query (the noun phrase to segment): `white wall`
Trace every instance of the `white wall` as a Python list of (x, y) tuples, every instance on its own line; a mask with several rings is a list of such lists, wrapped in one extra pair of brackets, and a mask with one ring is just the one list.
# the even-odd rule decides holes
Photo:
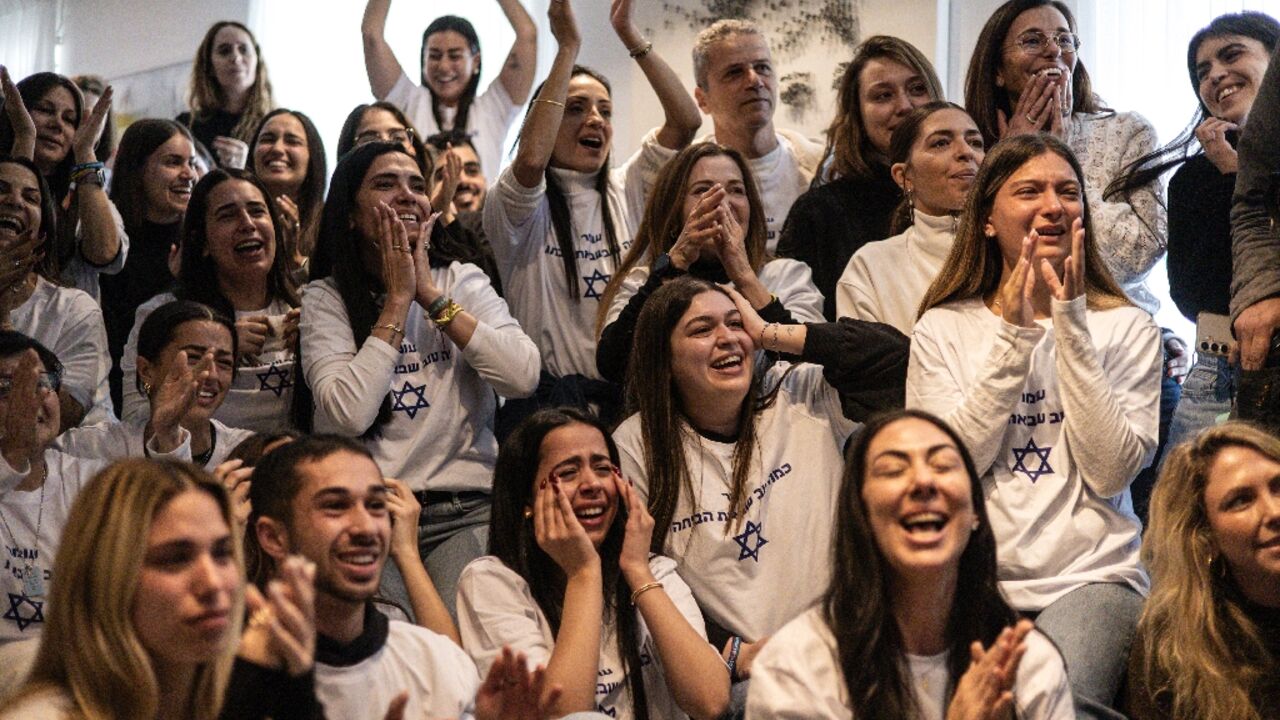
[(110, 78), (162, 67), (176, 62), (191, 61), (198, 45), (208, 27), (219, 20), (247, 21), (251, 0), (66, 0), (63, 36), (62, 72), (67, 75), (91, 73)]

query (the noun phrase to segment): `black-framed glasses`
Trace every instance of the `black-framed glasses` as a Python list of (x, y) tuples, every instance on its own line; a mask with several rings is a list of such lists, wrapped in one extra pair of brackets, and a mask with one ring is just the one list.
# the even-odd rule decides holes
[[(61, 377), (57, 373), (45, 372), (41, 372), (37, 377), (37, 388), (56, 393), (60, 389), (61, 383)], [(4, 399), (8, 397), (11, 391), (13, 383), (12, 377), (4, 377), (0, 379), (0, 399)]]
[(1080, 47), (1081, 41), (1078, 36), (1070, 32), (1059, 32), (1048, 34), (1034, 30), (1020, 34), (1008, 49), (1016, 49), (1027, 55), (1039, 55), (1046, 49), (1049, 42), (1053, 42), (1062, 54), (1074, 54)]

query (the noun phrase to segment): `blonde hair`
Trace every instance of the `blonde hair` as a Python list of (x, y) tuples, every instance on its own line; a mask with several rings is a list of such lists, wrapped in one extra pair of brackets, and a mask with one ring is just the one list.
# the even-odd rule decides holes
[(1151, 699), (1158, 698), (1173, 719), (1261, 720), (1263, 715), (1250, 696), (1250, 688), (1275, 671), (1277, 658), (1270, 656), (1259, 629), (1232, 598), (1237, 593), (1224, 561), (1215, 558), (1215, 544), (1204, 501), (1209, 471), (1219, 451), (1228, 447), (1246, 447), (1280, 462), (1280, 439), (1246, 423), (1231, 422), (1208, 429), (1170, 451), (1151, 498), (1149, 524), (1143, 540), (1142, 557), (1152, 576), (1152, 589), (1139, 621), (1143, 660), (1140, 670)]
[[(146, 537), (155, 518), (173, 498), (187, 491), (205, 492), (216, 501), (227, 527), (235, 527), (224, 488), (195, 465), (170, 461), (131, 459), (118, 462), (101, 471), (79, 494), (70, 511), (54, 563), (55, 572), (45, 610), (45, 625), (30, 676), (8, 706), (52, 689), (64, 692), (72, 701), (74, 716), (94, 720), (155, 717), (159, 710), (159, 690), (153, 664), (132, 623), (132, 607), (139, 582), (143, 553), (138, 543)], [(193, 720), (214, 720), (220, 710), (237, 643), (231, 640), (220, 657), (197, 668), (190, 699)], [(234, 597), (229, 637), (238, 639), (243, 608), (243, 589)], [(236, 566), (242, 565), (239, 539), (232, 533)]]
[(212, 60), (216, 35), (223, 28), (229, 26), (240, 29), (248, 35), (253, 45), (257, 61), (254, 82), (249, 91), (249, 97), (240, 117), (232, 132), (234, 137), (252, 145), (255, 140), (254, 134), (263, 117), (273, 108), (272, 87), (268, 77), (267, 67), (256, 38), (246, 26), (236, 21), (221, 21), (211, 26), (200, 43), (193, 64), (187, 95), (187, 103), (190, 109), (193, 122), (225, 107), (227, 99), (216, 77)]
[(1084, 248), (1085, 259), (1084, 286), (1088, 309), (1101, 310), (1132, 305), (1101, 259), (1096, 246), (1087, 195), (1083, 192), (1084, 178), (1079, 162), (1066, 144), (1051, 135), (1039, 133), (1011, 137), (1000, 142), (987, 154), (968, 195), (950, 253), (919, 306), (918, 317), (931, 308), (953, 301), (984, 296), (998, 290), (1004, 260), (996, 238), (986, 236), (984, 229), (999, 190), (1017, 170), (1033, 158), (1049, 153), (1057, 155), (1069, 163), (1081, 185), (1082, 219), (1085, 231)]

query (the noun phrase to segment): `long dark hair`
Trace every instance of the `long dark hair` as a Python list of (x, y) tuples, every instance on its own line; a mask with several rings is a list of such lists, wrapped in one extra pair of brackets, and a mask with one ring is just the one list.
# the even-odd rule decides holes
[(46, 255), (35, 268), (44, 278), (52, 280), (57, 277), (56, 265), (50, 249), (54, 244), (58, 235), (59, 219), (52, 191), (37, 165), (29, 158), (0, 155), (0, 164), (12, 164), (24, 167), (34, 175), (40, 191), (41, 224), (38, 231), (42, 239), (34, 251)]
[(155, 152), (175, 135), (182, 134), (192, 143), (193, 151), (195, 142), (186, 126), (171, 120), (155, 118), (146, 118), (133, 122), (126, 130), (119, 145), (112, 178), (110, 198), (122, 216), (127, 234), (138, 238), (146, 216), (145, 173), (148, 160)]
[[(729, 297), (724, 289), (708, 281), (685, 275), (667, 282), (650, 296), (639, 316), (627, 370), (626, 391), (627, 411), (639, 414), (645, 469), (649, 490), (649, 507), (655, 521), (652, 549), (661, 553), (681, 492), (693, 499), (692, 475), (683, 442), (696, 431), (689, 425), (677, 388), (671, 364), (673, 330), (696, 296), (706, 292), (719, 292)], [(756, 419), (759, 412), (774, 403), (780, 383), (766, 394), (758, 377), (751, 385), (740, 405), (738, 434), (733, 455), (732, 485), (729, 496), (730, 513), (739, 525), (745, 517), (746, 486), (753, 473), (753, 460), (757, 443)]]
[[(550, 624), (553, 634), (558, 632), (562, 619), (565, 585), (563, 572), (555, 562), (536, 542), (533, 519), (525, 516), (524, 509), (533, 504), (533, 491), (543, 441), (553, 430), (573, 424), (587, 425), (599, 431), (607, 447), (611, 462), (616, 466), (620, 463), (617, 447), (606, 426), (594, 415), (573, 407), (540, 409), (520, 423), (502, 445), (495, 466), (488, 552), (526, 580), (535, 600)], [(614, 617), (617, 643), (631, 694), (634, 716), (639, 720), (648, 720), (647, 698), (639, 653), (636, 613), (630, 601), (630, 589), (622, 579), (619, 567), (619, 558), (625, 536), (626, 508), (619, 502), (618, 511), (598, 551), (602, 567), (605, 613)]]
[[(563, 262), (569, 298), (575, 302), (580, 300), (579, 292), (580, 280), (578, 272), (571, 211), (563, 189), (549, 163), (544, 173), (546, 185), (545, 195), (550, 213), (552, 225)], [(601, 213), (607, 245), (611, 257), (618, 258), (620, 254), (619, 242), (609, 201), (611, 152), (596, 175), (594, 188), (601, 196)], [(574, 65), (569, 78), (585, 75), (599, 82), (611, 96), (611, 84), (602, 74), (586, 66)], [(526, 110), (525, 122), (541, 92), (545, 82), (538, 85)]]
[(282, 235), (277, 209), (273, 198), (259, 179), (247, 171), (231, 168), (215, 168), (202, 178), (193, 189), (183, 223), (180, 265), (175, 288), (175, 298), (200, 302), (229, 317), (235, 317), (235, 308), (219, 287), (216, 265), (204, 255), (207, 245), (207, 216), (209, 209), (209, 196), (218, 185), (230, 180), (238, 180), (250, 183), (261, 193), (270, 213), (276, 240), (276, 251), (272, 266), (267, 277), (267, 294), (270, 299), (282, 299), (292, 307), (299, 306), (299, 297), (288, 268), (288, 258), (278, 242)]
[[(912, 150), (927, 119), (935, 113), (944, 110), (956, 110), (967, 113), (962, 106), (943, 100), (934, 100), (915, 109), (905, 117), (891, 135), (889, 154), (890, 165), (909, 162)], [(914, 209), (904, 191), (904, 197), (895, 210), (891, 223), (890, 235), (898, 235), (911, 226)], [(960, 137), (959, 142), (965, 141)]]
[(869, 463), (867, 455), (871, 443), (887, 426), (904, 419), (919, 419), (934, 425), (955, 443), (969, 477), (974, 512), (979, 522), (960, 556), (955, 593), (951, 607), (938, 609), (948, 615), (946, 631), (949, 696), (970, 663), (969, 645), (976, 640), (988, 647), (1005, 627), (1017, 622), (1017, 615), (1000, 592), (997, 580), (996, 543), (986, 512), (980, 476), (961, 438), (939, 418), (918, 410), (898, 410), (871, 418), (852, 446), (837, 499), (832, 579), (820, 605), (824, 620), (836, 639), (837, 655), (855, 718), (903, 718), (916, 716), (918, 707), (901, 634), (894, 617), (889, 567), (876, 542), (861, 495)]
[(1197, 109), (1191, 121), (1172, 142), (1139, 158), (1125, 168), (1104, 190), (1104, 198), (1126, 197), (1133, 192), (1150, 184), (1202, 151), (1195, 136), (1195, 129), (1212, 115), (1199, 96), (1199, 83), (1196, 70), (1196, 56), (1200, 46), (1205, 40), (1234, 35), (1255, 39), (1265, 47), (1269, 57), (1280, 41), (1280, 22), (1263, 13), (1246, 11), (1241, 13), (1225, 14), (1216, 18), (1207, 26), (1198, 31), (1190, 40), (1187, 52), (1187, 67), (1192, 88), (1197, 100)]
[[(186, 300), (174, 300), (158, 307), (146, 317), (139, 330), (137, 345), (137, 356), (153, 363), (162, 361), (161, 354), (165, 347), (171, 343), (178, 328), (185, 323), (195, 321), (208, 321), (223, 326), (229, 332), (234, 355), (238, 346), (238, 338), (234, 321), (228, 316), (198, 302)], [(141, 387), (140, 377), (135, 377), (139, 392), (144, 398), (147, 394)], [(234, 378), (237, 368), (233, 365), (232, 373)]]
[[(984, 26), (976, 43), (965, 78), (965, 106), (982, 133), (987, 147), (993, 147), (999, 139), (997, 114), (1002, 110), (1007, 117), (1012, 116), (1012, 103), (1007, 91), (996, 85), (996, 78), (1003, 62), (1002, 53), (1008, 31), (1019, 15), (1028, 10), (1050, 5), (1064, 16), (1072, 33), (1078, 35), (1078, 26), (1070, 8), (1060, 0), (1009, 0), (995, 11)], [(1093, 91), (1090, 76), (1078, 56), (1072, 76), (1072, 112), (1097, 113), (1110, 111)]]
[(297, 240), (302, 255), (310, 255), (314, 245), (315, 234), (324, 200), (327, 163), (322, 138), (312, 120), (302, 112), (279, 107), (265, 115), (254, 130), (246, 169), (257, 175), (255, 147), (258, 139), (267, 123), (274, 117), (281, 114), (288, 114), (297, 119), (303, 128), (308, 148), (308, 164), (298, 194), (297, 202), (301, 235)]
[(625, 256), (610, 280), (600, 303), (597, 324), (597, 333), (602, 330), (611, 304), (629, 271), (639, 265), (651, 265), (657, 257), (673, 247), (684, 225), (683, 202), (694, 167), (705, 157), (729, 157), (741, 172), (750, 208), (745, 240), (746, 254), (753, 271), (758, 272), (769, 259), (766, 243), (767, 222), (756, 182), (749, 165), (738, 151), (712, 142), (705, 142), (688, 146), (664, 165), (646, 202), (644, 215)]
[[(466, 40), (471, 53), (476, 57), (481, 53), (479, 39), (473, 25), (467, 19), (453, 15), (445, 15), (437, 18), (428, 25), (423, 34), (421, 48), (421, 60), (422, 64), (420, 76), (422, 86), (431, 94), (432, 114), (438, 127), (443, 127), (440, 109), (440, 101), (436, 98), (427, 81), (426, 62), (429, 36), (439, 32), (450, 31), (457, 32)], [(477, 94), (480, 80), (481, 68), (480, 59), (477, 57), (473, 73), (459, 100), (455, 117), (454, 127), (465, 131), (469, 117), (469, 112)]]

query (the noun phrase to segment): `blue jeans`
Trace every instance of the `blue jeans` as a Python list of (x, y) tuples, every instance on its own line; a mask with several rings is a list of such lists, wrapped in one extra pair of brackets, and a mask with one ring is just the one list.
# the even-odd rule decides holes
[[(428, 573), (449, 612), (456, 622), (456, 595), (459, 576), (466, 565), (475, 559), (487, 553), (491, 501), (487, 498), (462, 501), (456, 499), (423, 506), (419, 528), (419, 547)], [(394, 562), (389, 560), (385, 566), (380, 585), (380, 593), (383, 598), (398, 604), (413, 618), (412, 607), (401, 575)]]
[(1199, 354), (1193, 367), (1182, 384), (1182, 396), (1174, 413), (1166, 447), (1171, 448), (1194, 437), (1202, 430), (1217, 423), (1221, 416), (1230, 412), (1236, 385), (1236, 372), (1225, 357), (1203, 354)]
[(1048, 606), (1034, 617), (1038, 629), (1054, 641), (1064, 658), (1078, 718), (1125, 720), (1124, 715), (1113, 709), (1117, 694), (1125, 677), (1130, 647), (1144, 598), (1128, 586), (1114, 583), (1092, 583), (1075, 589)]

